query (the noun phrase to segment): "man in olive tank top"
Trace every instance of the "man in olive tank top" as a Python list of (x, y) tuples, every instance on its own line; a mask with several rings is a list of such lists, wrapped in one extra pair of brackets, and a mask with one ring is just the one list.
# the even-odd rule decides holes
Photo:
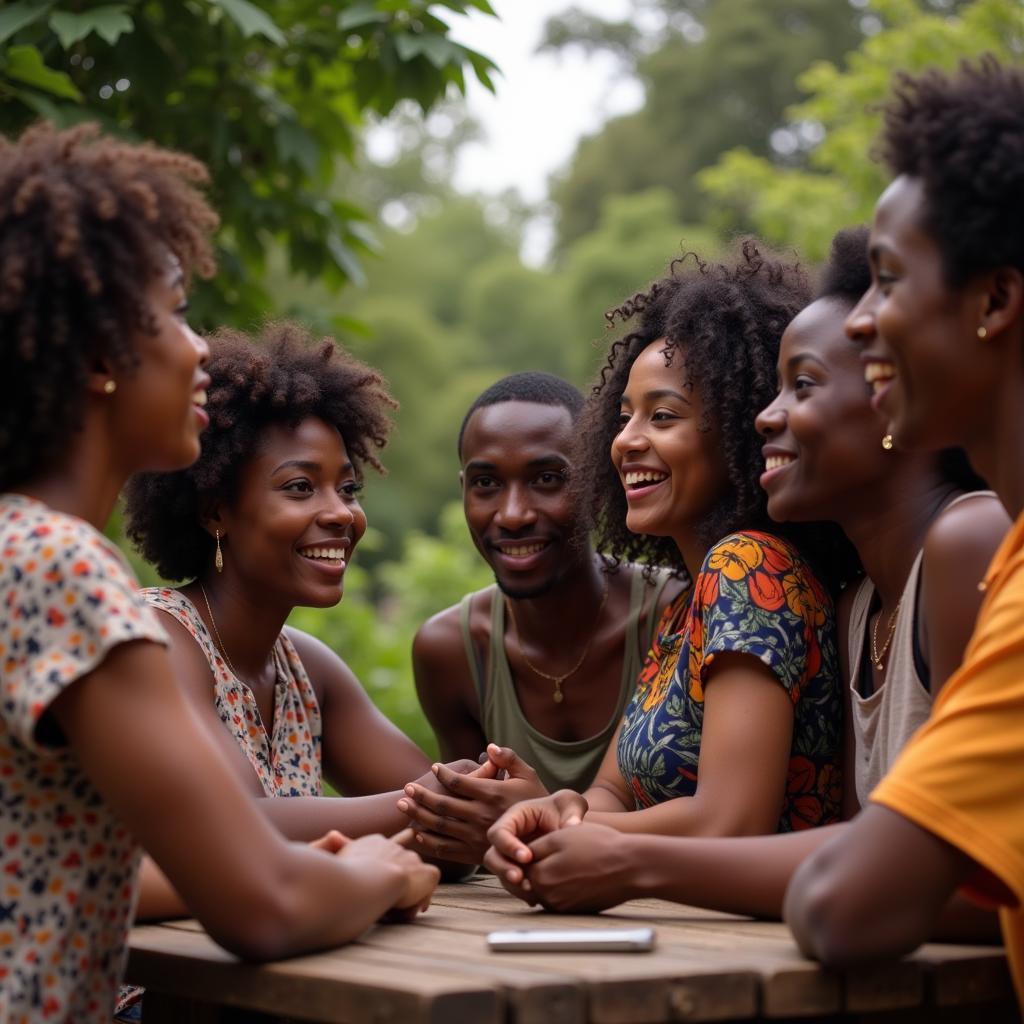
[[(495, 583), (432, 617), (418, 631), (412, 649), (418, 697), (438, 739), (443, 759), (477, 758), (490, 742), (506, 749), (501, 758), (509, 779), (538, 780), (550, 791), (567, 787), (582, 790), (589, 785), (629, 698), (663, 606), (678, 592), (678, 584), (658, 575), (646, 580), (639, 566), (625, 565), (609, 571), (591, 546), (569, 490), (573, 437), (583, 398), (577, 389), (560, 378), (541, 373), (523, 373), (504, 378), (482, 393), (467, 412), (459, 435), (460, 475), (467, 526), (479, 553), (494, 571)], [(483, 800), (502, 782), (468, 777), (453, 784), (458, 791), (438, 813), (449, 822), (460, 815), (458, 797)], [(435, 818), (410, 795), (411, 818), (428, 832)]]

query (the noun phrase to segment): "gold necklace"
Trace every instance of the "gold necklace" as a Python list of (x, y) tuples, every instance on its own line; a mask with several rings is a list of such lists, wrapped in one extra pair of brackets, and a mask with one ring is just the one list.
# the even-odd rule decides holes
[(896, 622), (902, 602), (902, 595), (889, 619), (886, 639), (880, 651), (877, 647), (877, 627), (881, 617), (881, 608), (872, 627), (871, 634), (871, 655), (876, 668), (879, 672), (884, 671), (883, 659), (894, 637)]
[(234, 668), (227, 653), (226, 649), (220, 635), (205, 588), (201, 582), (199, 584), (207, 609), (218, 649), (224, 658), (228, 668), (236, 678), (241, 679), (238, 673)]
[(512, 624), (520, 654), (527, 667), (535, 674), (550, 681), (554, 684), (554, 691), (551, 697), (555, 703), (560, 703), (565, 699), (562, 690), (562, 684), (579, 670), (591, 649), (596, 632), (596, 627), (608, 597), (609, 589), (608, 575), (604, 574), (604, 587), (602, 597), (594, 619), (594, 630), (591, 634), (580, 656), (571, 669), (560, 675), (553, 675), (537, 668), (527, 657), (521, 638), (512, 603), (507, 597), (505, 601)]

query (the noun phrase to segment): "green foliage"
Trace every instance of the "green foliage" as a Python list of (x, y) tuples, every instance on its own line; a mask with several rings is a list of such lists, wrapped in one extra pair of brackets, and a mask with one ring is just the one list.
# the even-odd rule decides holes
[(879, 126), (878, 108), (889, 92), (893, 68), (919, 72), (930, 65), (952, 69), (963, 58), (990, 52), (1011, 63), (1024, 60), (1024, 8), (1019, 0), (975, 0), (953, 15), (930, 13), (918, 0), (874, 0), (872, 8), (887, 26), (848, 56), (842, 68), (826, 61), (815, 64), (798, 79), (807, 99), (787, 111), (791, 123), (820, 125), (823, 141), (811, 152), (809, 170), (784, 169), (743, 149), (726, 153), (717, 165), (700, 174), (699, 182), (716, 203), (715, 227), (725, 232), (741, 224), (752, 224), (757, 232), (775, 243), (795, 246), (808, 260), (821, 260), (827, 253), (829, 239), (840, 226), (870, 220), (872, 207), (886, 181), (884, 169), (870, 157)]
[(663, 29), (643, 35), (627, 24), (598, 25), (591, 19), (565, 19), (548, 28), (549, 44), (603, 46), (624, 59), (645, 86), (646, 102), (638, 112), (612, 120), (597, 134), (580, 145), (565, 176), (551, 190), (560, 212), (559, 244), (563, 247), (596, 227), (603, 199), (610, 195), (637, 192), (656, 187), (668, 189), (675, 201), (673, 219), (691, 223), (704, 219), (704, 204), (693, 176), (729, 149), (740, 145), (759, 155), (769, 156), (771, 132), (782, 124), (784, 109), (799, 98), (795, 78), (816, 59), (837, 59), (860, 41), (859, 14), (849, 3), (833, 0), (710, 0), (706, 3), (653, 0), (644, 5), (662, 15)]
[(445, 507), (440, 520), (440, 537), (413, 531), (406, 537), (398, 560), (384, 562), (376, 574), (384, 590), (376, 602), (372, 599), (369, 575), (357, 562), (347, 568), (343, 603), (331, 609), (296, 609), (289, 623), (314, 634), (338, 652), (359, 678), (378, 707), (433, 758), (438, 754), (436, 742), (419, 706), (413, 681), (410, 653), (413, 636), (421, 624), (432, 615), (457, 602), (463, 594), (483, 587), (493, 581), (488, 569), (468, 542), (460, 502)]
[(449, 39), (447, 23), (434, 12), (438, 7), (462, 13), (472, 8), (493, 15), (488, 0), (436, 3), (425, 0), (368, 0), (327, 4), (317, 0), (186, 0), (182, 2), (84, 3), (79, 0), (23, 0), (0, 9), (0, 131), (12, 134), (40, 115), (65, 124), (92, 118), (127, 136), (141, 135), (163, 145), (193, 153), (209, 165), (213, 178), (212, 198), (225, 224), (219, 238), (221, 271), (215, 283), (198, 287), (194, 300), (195, 318), (202, 326), (228, 322), (244, 325), (264, 316), (269, 306), (265, 282), (267, 250), (282, 251), (288, 271), (316, 279), (331, 288), (365, 280), (360, 257), (374, 248), (366, 214), (334, 188), (339, 157), (352, 157), (365, 113), (387, 115), (401, 100), (413, 100), (425, 111), (444, 98), (450, 88), (464, 90), (467, 70), (490, 88), (491, 61)]

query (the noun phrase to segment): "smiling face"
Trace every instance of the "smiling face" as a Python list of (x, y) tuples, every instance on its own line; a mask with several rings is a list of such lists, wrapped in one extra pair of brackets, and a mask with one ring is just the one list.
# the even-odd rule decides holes
[(209, 378), (202, 368), (210, 354), (206, 342), (192, 331), (186, 320), (187, 304), (182, 273), (176, 261), (170, 260), (166, 272), (151, 283), (145, 294), (156, 333), (140, 331), (135, 347), (138, 363), (133, 369), (111, 375), (117, 391), (101, 399), (110, 410), (118, 440), (118, 455), (128, 471), (148, 470), (159, 471), (180, 469), (191, 464), (199, 456), (200, 434), (209, 422), (204, 409)]
[(312, 416), (293, 428), (278, 423), (265, 429), (258, 452), (241, 468), (235, 498), (221, 511), (218, 523), (225, 541), (225, 564), (271, 603), (287, 606), (331, 607), (341, 599), (345, 569), (354, 548), (366, 530), (366, 518), (358, 499), (360, 486), (342, 438), (336, 427)]
[(701, 429), (705, 419), (702, 402), (696, 387), (688, 384), (684, 352), (674, 348), (671, 365), (667, 365), (663, 339), (649, 344), (633, 363), (620, 404), (620, 429), (612, 444), (611, 457), (625, 490), (627, 502), (626, 526), (634, 533), (671, 537), (682, 549), (728, 488), (727, 470), (717, 445), (717, 430)]
[(847, 319), (847, 334), (864, 348), (865, 377), (874, 390), (874, 400), (899, 446), (906, 450), (934, 450), (947, 446), (970, 444), (988, 407), (999, 369), (994, 361), (992, 348), (976, 335), (985, 309), (984, 294), (973, 284), (954, 289), (945, 280), (941, 248), (924, 227), (925, 199), (921, 181), (903, 176), (896, 179), (883, 194), (876, 207), (869, 248), (873, 285)]
[(462, 491), (467, 526), (478, 551), (493, 570), (499, 588), (513, 599), (541, 596), (590, 557), (576, 541), (580, 531), (579, 518), (569, 494), (570, 455), (573, 439), (573, 424), (569, 411), (563, 406), (509, 400), (477, 409), (467, 422), (462, 442)]
[(766, 465), (760, 481), (768, 496), (768, 514), (776, 521), (842, 520), (847, 512), (884, 477), (892, 472), (895, 455), (882, 449), (885, 421), (872, 407), (858, 347), (845, 336), (844, 321), (851, 305), (835, 297), (814, 301), (794, 319), (784, 333), (780, 348), (778, 397), (757, 416), (756, 426), (766, 441), (763, 450)]

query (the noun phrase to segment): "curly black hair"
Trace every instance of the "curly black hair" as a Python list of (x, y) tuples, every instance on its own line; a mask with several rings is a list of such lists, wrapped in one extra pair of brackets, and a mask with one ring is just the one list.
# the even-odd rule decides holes
[(868, 253), (870, 230), (865, 224), (841, 229), (835, 233), (831, 242), (829, 259), (822, 271), (814, 299), (836, 299), (849, 305), (851, 309), (869, 289), (871, 284), (871, 271)]
[(635, 329), (611, 344), (606, 363), (592, 389), (581, 417), (574, 483), (581, 508), (596, 531), (596, 546), (615, 561), (625, 559), (673, 568), (680, 575), (686, 574), (682, 556), (671, 539), (630, 533), (626, 525), (627, 506), (624, 491), (608, 453), (618, 430), (620, 402), (633, 363), (648, 345), (663, 338), (668, 365), (678, 350), (684, 356), (687, 380), (704, 398), (704, 431), (717, 426), (730, 488), (699, 527), (701, 539), (709, 544), (738, 528), (756, 528), (767, 524), (766, 497), (758, 482), (762, 469), (761, 440), (753, 424), (756, 416), (776, 395), (776, 362), (781, 335), (789, 322), (810, 300), (809, 282), (799, 263), (768, 255), (754, 239), (745, 239), (730, 263), (709, 263), (693, 252), (672, 262), (668, 274), (605, 315), (610, 326), (637, 318)]
[(254, 341), (240, 331), (221, 329), (208, 340), (211, 354), (206, 368), (211, 377), (207, 408), (211, 421), (202, 438), (202, 451), (198, 461), (185, 470), (167, 473), (140, 473), (131, 478), (125, 490), (126, 529), (143, 556), (169, 581), (201, 577), (214, 559), (214, 541), (200, 523), (204, 511), (222, 502), (231, 503), (242, 467), (256, 452), (266, 428), (276, 424), (295, 426), (309, 417), (317, 417), (338, 428), (359, 478), (364, 464), (384, 472), (375, 452), (385, 445), (392, 425), (390, 410), (398, 407), (381, 376), (328, 338), (316, 340), (303, 328), (290, 322), (267, 323)]
[(178, 259), (184, 273), (211, 276), (215, 268), (209, 237), (219, 220), (196, 187), (209, 180), (205, 166), (191, 157), (148, 145), (133, 145), (100, 135), (97, 125), (85, 124), (63, 131), (41, 123), (28, 129), (15, 141), (0, 138), (0, 378), (10, 382), (0, 409), (0, 492), (47, 471), (67, 452), (69, 436), (81, 426), (86, 404), (88, 374), (100, 360), (129, 373), (136, 361), (135, 342), (140, 333), (156, 333), (156, 323), (145, 290), (167, 270), (169, 253)]
[(886, 107), (880, 152), (893, 173), (921, 179), (926, 203), (925, 227), (941, 247), (947, 281), (954, 286), (960, 286), (974, 273), (1008, 265), (1024, 271), (1024, 69), (1004, 67), (991, 54), (974, 63), (963, 61), (956, 76), (932, 69), (917, 77), (904, 73), (897, 75), (893, 97)]

